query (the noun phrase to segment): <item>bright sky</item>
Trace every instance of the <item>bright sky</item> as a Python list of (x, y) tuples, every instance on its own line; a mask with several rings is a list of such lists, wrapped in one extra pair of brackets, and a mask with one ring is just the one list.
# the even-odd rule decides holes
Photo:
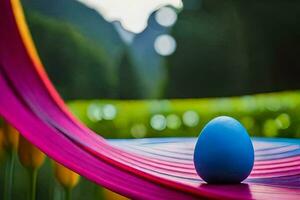
[(148, 19), (151, 14), (156, 10), (162, 7), (169, 5), (179, 9), (183, 7), (182, 0), (76, 0), (93, 9), (100, 13), (106, 20), (110, 22), (115, 21), (119, 21), (124, 29), (131, 32), (135, 33), (139, 33), (143, 31), (147, 26)]

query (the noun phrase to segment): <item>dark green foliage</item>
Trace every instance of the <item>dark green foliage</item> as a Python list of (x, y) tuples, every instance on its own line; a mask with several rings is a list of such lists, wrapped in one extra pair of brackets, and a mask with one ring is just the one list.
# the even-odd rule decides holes
[[(126, 46), (119, 36), (113, 24), (106, 21), (95, 10), (91, 9), (76, 1), (66, 0), (54, 0), (50, 2), (46, 2), (37, 0), (24, 0), (24, 4), (25, 8), (28, 13), (34, 12), (42, 14), (43, 17), (67, 24), (73, 27), (73, 31), (79, 33), (82, 38), (91, 42), (93, 46), (102, 49), (101, 53), (107, 62), (107, 66), (113, 74), (115, 88), (110, 88), (105, 85), (101, 86), (111, 90), (112, 95), (100, 91), (91, 85), (88, 94), (92, 93), (92, 97), (97, 98), (133, 98), (137, 99), (142, 98), (157, 98), (163, 96), (163, 90), (166, 80), (166, 72), (162, 57), (155, 53), (153, 47), (154, 36), (150, 30), (146, 32), (151, 34), (144, 34), (137, 36), (131, 46)], [(91, 98), (91, 95), (85, 96), (85, 93), (78, 89), (76, 98)], [(91, 70), (83, 65), (81, 76), (89, 76), (93, 78), (90, 74), (84, 71)], [(51, 65), (51, 68), (55, 68), (63, 74), (72, 72), (65, 72), (55, 65)], [(64, 80), (66, 91), (71, 85), (68, 79)], [(66, 59), (63, 67), (68, 68), (71, 63)], [(74, 98), (74, 96), (70, 97), (68, 93), (62, 95), (67, 98)], [(61, 48), (64, 48), (64, 45), (69, 45), (69, 43), (61, 44)], [(44, 43), (44, 40), (37, 40), (37, 42)], [(101, 81), (94, 84), (102, 85)], [(42, 49), (46, 45), (39, 45)], [(98, 73), (92, 72), (95, 77)], [(32, 35), (39, 37), (38, 33)], [(85, 81), (85, 78), (80, 78), (80, 80)], [(78, 76), (76, 73), (71, 76)], [(37, 30), (31, 30), (33, 33)], [(52, 43), (53, 41), (48, 41), (48, 43)], [(51, 40), (54, 38), (46, 38)], [(72, 42), (78, 43), (73, 40)], [(87, 54), (90, 52), (84, 52)], [(111, 74), (107, 74), (109, 77)]]
[[(286, 89), (299, 88), (300, 84), (295, 75), (300, 73), (300, 64), (299, 60), (300, 46), (300, 6), (299, 1), (288, 0), (288, 1), (277, 0), (272, 2), (267, 0), (257, 1), (243, 1), (229, 0), (225, 1), (209, 0), (197, 1), (197, 6), (195, 1), (190, 0), (185, 3), (186, 6), (180, 14), (177, 22), (174, 28), (173, 33), (177, 41), (178, 47), (174, 55), (168, 60), (170, 66), (169, 70), (170, 78), (167, 97), (193, 97), (216, 96), (227, 96)], [(187, 6), (192, 3), (194, 6)]]
[(120, 77), (119, 84), (119, 94), (121, 99), (136, 99), (140, 97), (142, 95), (138, 93), (141, 91), (141, 87), (137, 78), (137, 73), (131, 63), (128, 55), (126, 52), (121, 60), (121, 63), (119, 69), (119, 79)]
[(89, 38), (89, 40), (93, 42), (93, 44), (98, 46), (105, 50), (105, 54), (110, 60), (113, 64), (114, 70), (119, 63), (119, 59), (122, 55), (124, 50), (124, 46), (118, 34), (112, 24), (104, 20), (102, 16), (98, 14), (95, 10), (85, 6), (78, 1), (74, 0), (53, 0), (49, 1), (31, 0), (22, 0), (23, 4), (25, 8), (25, 11), (31, 12), (32, 11), (37, 12), (43, 15), (59, 21), (63, 21), (76, 27), (77, 31), (78, 31), (85, 37)]
[(84, 98), (107, 97), (115, 97), (116, 95), (117, 78), (112, 66), (112, 64), (103, 51), (99, 46), (95, 46), (93, 42), (82, 36), (76, 29), (76, 28), (62, 21), (54, 20), (38, 14), (28, 13), (27, 18), (32, 34), (41, 59), (47, 70), (51, 79), (65, 98)]

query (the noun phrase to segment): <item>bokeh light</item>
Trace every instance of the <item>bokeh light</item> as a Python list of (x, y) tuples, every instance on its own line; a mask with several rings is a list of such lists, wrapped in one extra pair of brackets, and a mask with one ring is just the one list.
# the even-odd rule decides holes
[(114, 105), (110, 104), (106, 104), (108, 105), (104, 105), (103, 108), (103, 118), (106, 120), (112, 120), (116, 117), (117, 113), (117, 111)]
[(181, 124), (181, 122), (180, 117), (174, 114), (169, 114), (171, 115), (168, 115), (166, 119), (167, 121), (167, 128), (175, 130), (179, 128), (180, 128)]
[(147, 129), (145, 125), (143, 124), (134, 124), (131, 128), (130, 133), (131, 131), (131, 135), (135, 138), (142, 138), (146, 136)]
[(162, 115), (160, 114), (156, 114), (158, 115), (155, 115), (151, 118), (150, 123), (151, 127), (156, 130), (159, 131), (161, 131), (165, 129), (167, 124), (166, 122), (166, 118)]
[(173, 9), (169, 7), (161, 7), (156, 13), (155, 18), (159, 25), (166, 27), (170, 27), (170, 26), (174, 25), (177, 19), (177, 14), (174, 9)]
[(167, 56), (173, 54), (176, 49), (176, 43), (175, 39), (171, 36), (167, 34), (163, 34), (159, 36), (155, 39), (154, 46), (154, 48), (157, 53), (163, 56)]
[(288, 114), (284, 113), (281, 114), (277, 117), (275, 121), (277, 125), (280, 129), (285, 129), (289, 128), (290, 124), (290, 118)]
[(198, 113), (194, 111), (186, 111), (183, 115), (183, 122), (186, 126), (190, 127), (194, 127), (198, 125), (200, 119)]
[(93, 103), (89, 105), (87, 109), (87, 115), (90, 121), (95, 122), (101, 121), (102, 119), (102, 110), (100, 106), (96, 104)]
[(279, 100), (271, 97), (265, 102), (266, 104), (266, 108), (269, 110), (274, 112), (279, 111), (280, 107), (281, 109), (281, 104)]

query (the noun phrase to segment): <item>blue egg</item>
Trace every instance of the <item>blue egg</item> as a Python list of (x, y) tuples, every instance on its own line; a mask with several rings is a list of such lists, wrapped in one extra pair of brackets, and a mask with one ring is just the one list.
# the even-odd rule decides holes
[(207, 183), (220, 184), (225, 184), (240, 183), (249, 176), (254, 164), (254, 151), (252, 142), (246, 130), (240, 122), (230, 117), (224, 116), (220, 116), (210, 121), (203, 129), (196, 143), (194, 154), (194, 162), (195, 168), (199, 176)]

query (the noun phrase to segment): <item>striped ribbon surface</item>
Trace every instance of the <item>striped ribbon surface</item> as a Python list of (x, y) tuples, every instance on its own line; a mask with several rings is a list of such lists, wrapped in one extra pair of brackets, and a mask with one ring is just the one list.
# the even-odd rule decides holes
[(216, 195), (221, 194), (232, 198), (243, 199), (260, 199), (269, 198), (288, 199), (299, 198), (300, 186), (300, 140), (292, 139), (285, 139), (279, 138), (275, 139), (257, 138), (252, 139), (255, 150), (255, 161), (254, 168), (248, 178), (241, 185), (207, 185), (197, 174), (193, 165), (193, 159), (194, 147), (196, 142), (196, 138), (153, 138), (149, 139), (121, 140), (111, 140), (111, 144), (126, 151), (138, 154), (149, 160), (141, 169), (158, 176), (190, 185), (196, 188), (203, 187), (209, 187), (217, 193)]

